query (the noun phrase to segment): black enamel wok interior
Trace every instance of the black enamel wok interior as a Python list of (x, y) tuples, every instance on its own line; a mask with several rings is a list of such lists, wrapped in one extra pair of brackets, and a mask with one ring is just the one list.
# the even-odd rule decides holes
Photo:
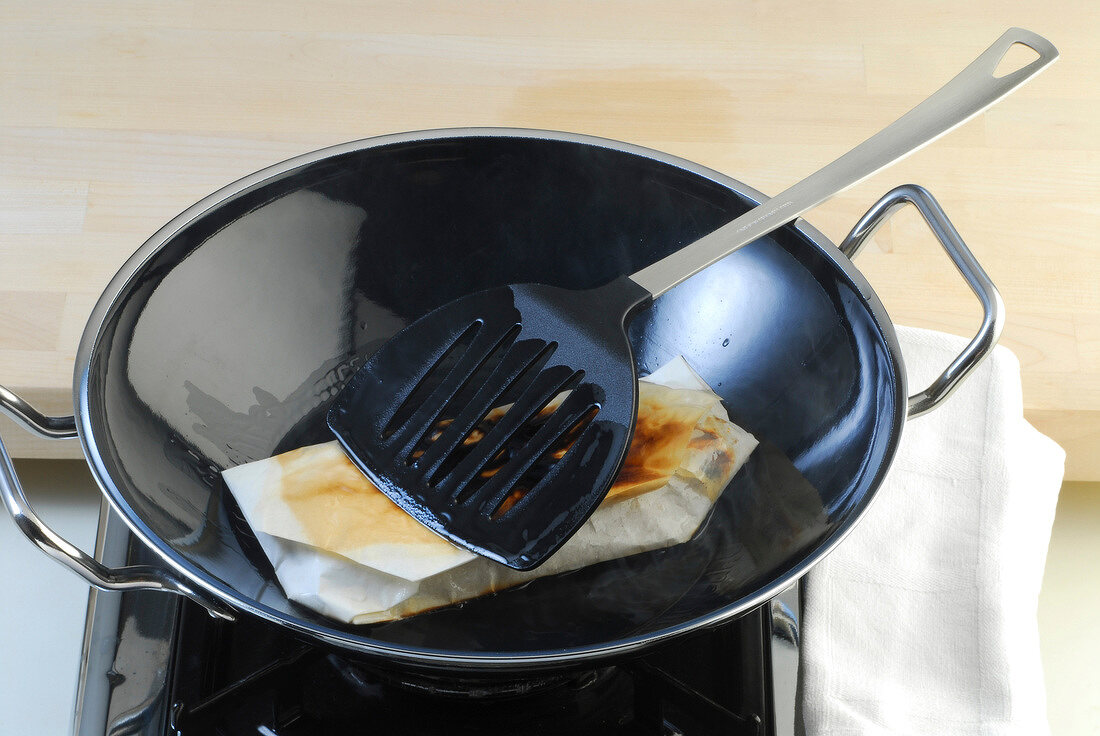
[[(168, 563), (231, 604), (335, 645), (412, 666), (508, 667), (554, 665), (630, 651), (680, 632), (728, 618), (772, 596), (830, 549), (866, 508), (894, 453), (903, 422), (905, 388), (892, 327), (866, 282), (840, 253), (804, 224), (756, 242), (675, 288), (634, 320), (630, 331), (641, 374), (681, 353), (724, 400), (733, 419), (767, 441), (723, 495), (702, 531), (690, 543), (530, 583), (524, 587), (388, 625), (339, 625), (287, 600), (223, 486), (219, 470), (331, 437), (324, 426), (324, 410), (358, 364), (404, 324), (448, 300), (478, 289), (529, 280), (583, 290), (632, 273), (735, 217), (753, 204), (752, 191), (722, 175), (656, 152), (592, 138), (535, 132), (482, 130), (400, 135), (349, 144), (282, 165), (227, 189), (176, 219), (129, 262), (101, 303), (102, 325), (89, 324), (86, 375), (78, 369), (83, 442), (101, 483), (130, 524)], [(806, 479), (787, 470), (785, 454)]]

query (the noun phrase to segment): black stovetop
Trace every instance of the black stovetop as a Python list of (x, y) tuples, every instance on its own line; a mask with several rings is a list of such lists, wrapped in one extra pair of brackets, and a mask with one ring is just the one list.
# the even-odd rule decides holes
[[(791, 588), (783, 596), (719, 627), (688, 635), (641, 656), (593, 669), (533, 673), (527, 677), (493, 678), (399, 672), (373, 661), (364, 661), (309, 644), (271, 624), (246, 615), (232, 623), (215, 619), (186, 599), (158, 592), (93, 593), (89, 608), (75, 726), (78, 735), (120, 733), (144, 735), (255, 734), (262, 736), (361, 732), (423, 736), (473, 734), (692, 736), (792, 733), (794, 684), (797, 664), (797, 625), (789, 604), (797, 604), (797, 591)], [(96, 556), (111, 565), (154, 563), (154, 559), (115, 516), (103, 514)]]

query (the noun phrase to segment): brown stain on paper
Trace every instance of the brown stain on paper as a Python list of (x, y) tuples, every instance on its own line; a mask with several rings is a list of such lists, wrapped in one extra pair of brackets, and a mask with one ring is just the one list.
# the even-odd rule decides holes
[(621, 500), (637, 496), (662, 486), (681, 464), (684, 453), (692, 439), (703, 408), (670, 406), (661, 403), (658, 395), (640, 391), (637, 422), (626, 460), (608, 494), (607, 499)]
[(410, 544), (448, 544), (421, 525), (376, 488), (348, 458), (336, 443), (306, 447), (276, 456), (283, 473), (280, 489), (284, 501), (301, 524), (306, 537), (312, 545), (337, 552), (354, 550), (373, 544), (395, 543)]

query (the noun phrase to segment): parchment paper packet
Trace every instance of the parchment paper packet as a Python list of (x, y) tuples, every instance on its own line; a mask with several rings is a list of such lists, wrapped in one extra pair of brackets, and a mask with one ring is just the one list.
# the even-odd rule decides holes
[(519, 572), (456, 547), (419, 524), (374, 487), (348, 459), (337, 442), (313, 445), (223, 471), (224, 479), (272, 565), (287, 597), (334, 619), (359, 625), (392, 620), (469, 599), (540, 577), (687, 541), (696, 531), (717, 498), (757, 445), (755, 437), (731, 422), (719, 399), (680, 357), (639, 381), (638, 421), (626, 463), (604, 501), (579, 530), (551, 558), (534, 570)]

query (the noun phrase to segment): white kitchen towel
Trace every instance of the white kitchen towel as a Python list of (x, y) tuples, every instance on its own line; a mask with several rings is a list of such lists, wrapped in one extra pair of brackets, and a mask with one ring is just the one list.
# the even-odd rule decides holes
[[(928, 734), (1048, 735), (1036, 614), (1038, 595), (1065, 457), (1064, 451), (1023, 419), (1019, 362), (1009, 350), (1000, 347), (938, 409), (906, 423), (896, 461), (866, 514), (847, 538), (805, 578), (799, 695), (799, 722), (806, 735)], [(961, 351), (967, 340), (934, 331), (898, 328), (911, 391), (922, 389)]]

